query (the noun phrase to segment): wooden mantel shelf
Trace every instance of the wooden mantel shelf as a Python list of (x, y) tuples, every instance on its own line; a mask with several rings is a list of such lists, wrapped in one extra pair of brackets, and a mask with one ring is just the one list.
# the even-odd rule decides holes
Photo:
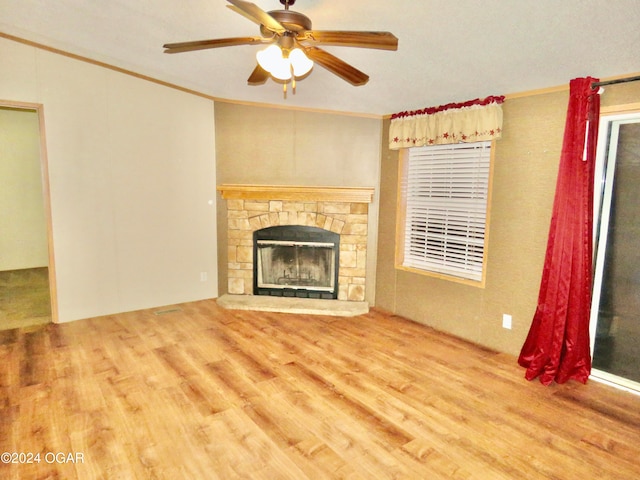
[(264, 200), (309, 201), (341, 202), (360, 203), (371, 203), (373, 198), (374, 191), (374, 187), (337, 187), (293, 186), (261, 185), (224, 184), (217, 187), (217, 190), (220, 191), (223, 199)]

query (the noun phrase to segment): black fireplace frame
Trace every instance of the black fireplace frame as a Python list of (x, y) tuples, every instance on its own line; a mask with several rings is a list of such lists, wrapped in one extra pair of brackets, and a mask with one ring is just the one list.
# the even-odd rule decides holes
[[(324, 299), (338, 299), (340, 234), (317, 227), (297, 225), (281, 225), (260, 229), (253, 232), (253, 295)], [(275, 288), (271, 287), (265, 288), (258, 286), (258, 240), (266, 240), (300, 242), (317, 242), (332, 243), (335, 262), (333, 285), (333, 290), (329, 291), (310, 288), (290, 288), (286, 286)]]

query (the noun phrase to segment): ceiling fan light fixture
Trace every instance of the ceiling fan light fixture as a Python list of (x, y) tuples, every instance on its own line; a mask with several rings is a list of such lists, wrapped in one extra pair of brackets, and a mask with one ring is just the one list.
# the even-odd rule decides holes
[(256, 57), (259, 65), (276, 79), (285, 81), (291, 79), (292, 75), (296, 77), (300, 77), (305, 75), (310, 71), (313, 66), (313, 61), (310, 60), (300, 48), (295, 48), (289, 52), (289, 55), (285, 57), (283, 50), (277, 44), (273, 44), (263, 50), (257, 52)]
[(324, 44), (351, 47), (390, 50), (397, 50), (398, 40), (391, 32), (379, 31), (356, 31), (312, 30), (312, 22), (307, 16), (289, 9), (294, 5), (295, 0), (278, 0), (286, 8), (282, 10), (265, 11), (248, 0), (227, 0), (231, 9), (259, 25), (261, 36), (222, 38), (164, 44), (165, 53), (177, 53), (231, 46), (274, 43), (256, 54), (258, 63), (247, 80), (248, 85), (263, 85), (270, 77), (284, 84), (285, 93), (287, 85), (290, 81), (295, 92), (295, 80), (305, 78), (316, 63), (354, 86), (364, 85), (369, 81), (369, 76), (318, 46)]

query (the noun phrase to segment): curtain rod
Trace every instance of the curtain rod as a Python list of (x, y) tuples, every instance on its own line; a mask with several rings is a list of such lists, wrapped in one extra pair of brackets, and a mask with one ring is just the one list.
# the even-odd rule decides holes
[(591, 88), (594, 89), (601, 86), (609, 85), (614, 84), (631, 82), (636, 81), (640, 81), (640, 76), (634, 76), (632, 77), (622, 78), (618, 79), (598, 82), (594, 82), (591, 84)]

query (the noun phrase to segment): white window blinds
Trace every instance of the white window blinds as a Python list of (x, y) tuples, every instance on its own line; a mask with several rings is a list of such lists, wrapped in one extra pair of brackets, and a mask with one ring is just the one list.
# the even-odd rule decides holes
[(479, 281), (483, 280), (483, 274), (491, 141), (409, 148), (408, 164), (402, 186), (406, 201), (406, 220), (404, 232), (404, 266)]

